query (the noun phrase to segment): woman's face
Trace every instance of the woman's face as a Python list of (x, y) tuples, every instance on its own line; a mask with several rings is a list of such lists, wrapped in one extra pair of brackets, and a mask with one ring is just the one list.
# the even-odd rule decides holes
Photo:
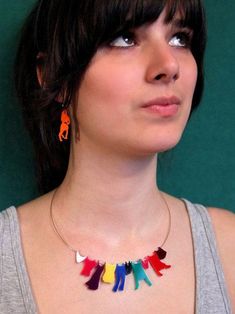
[(197, 66), (190, 49), (190, 44), (192, 33), (189, 29), (181, 28), (178, 17), (169, 24), (164, 24), (164, 11), (157, 20), (151, 24), (144, 25), (115, 39), (107, 45), (99, 49), (91, 61), (78, 92), (77, 116), (80, 134), (80, 140), (99, 149), (103, 149), (131, 155), (146, 155), (170, 149), (177, 144), (181, 136), (189, 116), (193, 94), (197, 78)]

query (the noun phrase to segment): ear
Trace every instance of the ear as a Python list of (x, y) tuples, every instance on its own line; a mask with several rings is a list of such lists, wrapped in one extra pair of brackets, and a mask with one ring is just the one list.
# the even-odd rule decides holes
[(40, 86), (43, 87), (43, 66), (46, 54), (41, 52), (39, 52), (37, 56), (37, 64), (36, 68), (37, 78)]
[[(44, 83), (45, 83), (43, 78), (44, 66), (46, 55), (45, 53), (41, 52), (39, 52), (37, 56), (37, 63), (36, 70), (38, 82), (42, 89), (44, 87)], [(62, 104), (64, 101), (64, 93), (60, 93), (55, 99), (57, 102)]]

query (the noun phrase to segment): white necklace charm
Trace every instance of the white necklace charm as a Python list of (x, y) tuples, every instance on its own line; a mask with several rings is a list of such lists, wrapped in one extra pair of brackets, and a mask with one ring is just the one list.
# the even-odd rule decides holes
[(80, 263), (84, 261), (87, 257), (88, 256), (84, 256), (80, 255), (79, 251), (76, 251), (76, 263)]

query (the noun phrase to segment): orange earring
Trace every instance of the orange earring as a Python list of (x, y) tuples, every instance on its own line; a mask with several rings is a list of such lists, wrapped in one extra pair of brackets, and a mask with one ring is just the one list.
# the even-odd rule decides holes
[(67, 109), (64, 109), (61, 114), (61, 120), (60, 131), (58, 135), (60, 141), (63, 142), (61, 141), (66, 140), (68, 139), (68, 135), (69, 129), (70, 119)]

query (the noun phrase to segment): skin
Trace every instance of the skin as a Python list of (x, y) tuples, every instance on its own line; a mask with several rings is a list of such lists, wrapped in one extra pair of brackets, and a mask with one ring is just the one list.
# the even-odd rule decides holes
[[(196, 64), (190, 50), (186, 47), (181, 46), (180, 40), (175, 34), (182, 30), (170, 25), (163, 25), (163, 16), (150, 26), (143, 26), (135, 31), (135, 40), (129, 39), (131, 43), (127, 45), (121, 37), (112, 43), (113, 46), (100, 49), (93, 59), (86, 73), (78, 94), (78, 119), (80, 130), (81, 141), (87, 145), (95, 145), (98, 150), (102, 149), (107, 150), (112, 154), (123, 156), (128, 158), (146, 156), (168, 149), (176, 145), (180, 138), (188, 118), (191, 107), (191, 101), (196, 81), (197, 71)], [(165, 119), (156, 115), (148, 115), (140, 109), (143, 104), (155, 98), (176, 95), (180, 100), (181, 107), (176, 117)]]
[[(197, 67), (191, 52), (187, 47), (181, 46), (175, 40), (177, 32), (183, 31), (171, 25), (164, 24), (164, 14), (154, 23), (136, 30), (134, 44), (124, 47), (120, 46), (124, 41), (115, 41), (115, 47), (104, 47), (97, 52), (85, 74), (84, 79), (79, 90), (77, 100), (78, 104), (77, 117), (79, 125), (80, 142), (73, 142), (69, 167), (64, 186), (68, 186), (66, 193), (77, 194), (77, 190), (87, 194), (87, 189), (94, 197), (80, 196), (79, 202), (84, 202), (85, 218), (79, 218), (86, 220), (88, 212), (97, 219), (97, 214), (102, 207), (107, 212), (119, 216), (116, 224), (118, 231), (123, 217), (133, 226), (134, 217), (143, 220), (143, 213), (155, 212), (156, 201), (163, 203), (156, 185), (155, 171), (156, 167), (156, 153), (171, 148), (178, 143), (189, 116), (192, 98), (197, 76)], [(142, 105), (151, 100), (159, 97), (176, 95), (180, 100), (179, 110), (175, 116), (167, 118), (151, 114), (142, 109)], [(104, 228), (102, 215), (99, 224)], [(116, 232), (112, 224), (111, 233)], [(100, 204), (96, 213), (97, 200)], [(82, 221), (87, 225), (90, 221)], [(146, 222), (148, 227), (149, 216)], [(126, 227), (130, 230), (129, 223)], [(109, 188), (112, 181), (112, 189)], [(86, 181), (88, 186), (83, 185)]]
[[(151, 252), (156, 245), (156, 238), (161, 243), (167, 230), (169, 221), (167, 209), (161, 193), (156, 185), (157, 153), (171, 148), (177, 144), (181, 137), (189, 116), (192, 98), (197, 78), (197, 67), (189, 47), (185, 47), (176, 35), (181, 29), (172, 24), (165, 25), (163, 13), (158, 20), (135, 31), (134, 41), (128, 38), (128, 48), (122, 38), (115, 39), (110, 45), (99, 49), (86, 72), (77, 96), (76, 115), (79, 125), (80, 141), (75, 140), (76, 136), (73, 125), (73, 139), (68, 170), (65, 180), (57, 190), (53, 204), (54, 217), (68, 243), (74, 247), (78, 247), (82, 254), (112, 262), (135, 259)], [(155, 281), (153, 287), (141, 290), (140, 294), (130, 292), (127, 299), (125, 294), (118, 294), (115, 309), (110, 303), (110, 287), (104, 287), (102, 294), (90, 294), (77, 282), (77, 268), (71, 268), (72, 254), (56, 236), (50, 225), (49, 210), (52, 192), (18, 209), (24, 250), (33, 289), (42, 313), (61, 312), (61, 305), (66, 313), (75, 313), (79, 310), (83, 313), (90, 313), (95, 305), (98, 313), (119, 313), (123, 307), (130, 313), (139, 313), (139, 309), (145, 308), (145, 313), (152, 313), (157, 306), (159, 313), (193, 313), (195, 300), (193, 250), (188, 215), (182, 201), (164, 193), (164, 197), (170, 207), (172, 219), (171, 232), (164, 248), (168, 251), (168, 258), (176, 268), (161, 279), (161, 286)], [(232, 247), (235, 234), (235, 223), (234, 214), (211, 207), (209, 210), (216, 230), (219, 248), (230, 293), (235, 283), (234, 275), (231, 271), (235, 258)], [(181, 100), (177, 114), (171, 117), (164, 117), (144, 111), (142, 105), (155, 98), (176, 95)], [(81, 303), (75, 296), (80, 295)]]

